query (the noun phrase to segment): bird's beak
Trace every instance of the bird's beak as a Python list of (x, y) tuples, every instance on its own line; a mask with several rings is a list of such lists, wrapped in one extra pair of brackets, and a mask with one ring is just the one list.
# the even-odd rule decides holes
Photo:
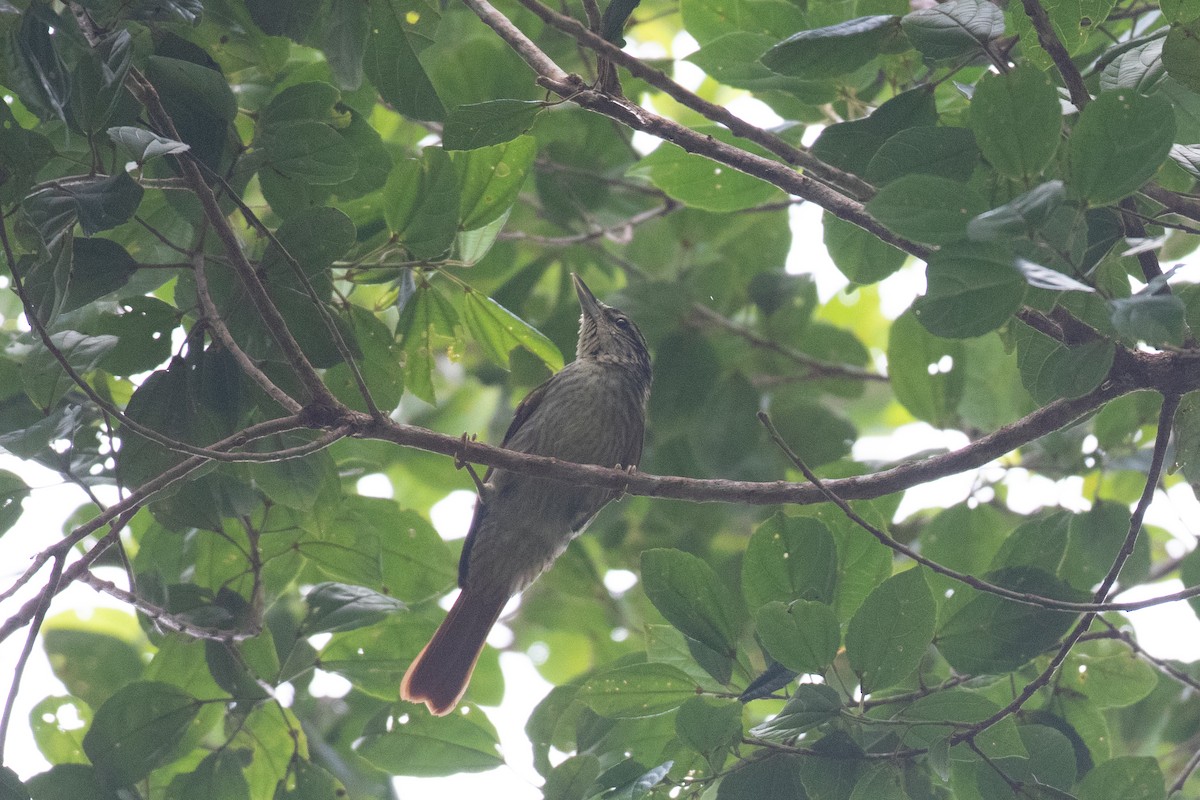
[(596, 319), (600, 317), (602, 305), (587, 286), (577, 274), (571, 273), (572, 279), (584, 316), (590, 319)]

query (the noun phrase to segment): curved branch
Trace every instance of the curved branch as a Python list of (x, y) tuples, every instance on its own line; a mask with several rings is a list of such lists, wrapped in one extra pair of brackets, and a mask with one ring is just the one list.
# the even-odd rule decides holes
[(721, 106), (705, 100), (677, 83), (663, 72), (650, 66), (588, 29), (572, 17), (556, 12), (537, 0), (520, 0), (521, 4), (548, 24), (572, 37), (583, 46), (591, 49), (604, 58), (627, 69), (631, 74), (660, 90), (681, 104), (726, 127), (735, 135), (753, 142), (780, 157), (788, 164), (801, 167), (810, 174), (828, 184), (847, 192), (856, 199), (864, 201), (874, 196), (876, 189), (856, 176), (824, 163), (805, 150), (794, 146), (771, 133), (744, 121)]
[(929, 257), (932, 249), (896, 235), (868, 214), (862, 203), (850, 198), (814, 179), (798, 173), (789, 166), (751, 153), (697, 132), (666, 118), (653, 114), (622, 98), (613, 97), (591, 89), (579, 76), (566, 73), (486, 0), (465, 0), (466, 4), (510, 45), (539, 75), (537, 83), (582, 107), (604, 115), (630, 128), (672, 143), (691, 153), (698, 154), (772, 184), (791, 194), (813, 202), (838, 217), (862, 228), (886, 243), (923, 260)]

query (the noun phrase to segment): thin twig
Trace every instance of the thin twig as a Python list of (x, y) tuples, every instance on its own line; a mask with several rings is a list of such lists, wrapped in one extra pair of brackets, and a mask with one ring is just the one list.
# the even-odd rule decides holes
[(57, 591), (61, 581), (65, 556), (60, 555), (54, 559), (54, 564), (48, 582), (36, 599), (36, 608), (32, 617), (30, 629), (16, 664), (0, 721), (0, 762), (7, 763), (4, 759), (5, 744), (12, 713), (22, 677), (43, 620)]
[(752, 141), (783, 159), (788, 164), (803, 167), (807, 173), (861, 201), (869, 200), (875, 193), (874, 187), (857, 177), (824, 163), (803, 149), (794, 146), (771, 133), (746, 122), (719, 105), (707, 101), (680, 85), (660, 70), (650, 66), (590, 30), (574, 18), (556, 12), (537, 0), (520, 0), (521, 4), (548, 24), (574, 38), (581, 44), (660, 90), (681, 104), (726, 127), (736, 136)]
[[(1119, 575), (1122, 568), (1133, 551), (1142, 526), (1142, 522), (1156, 491), (1161, 478), (1175, 413), (1179, 403), (1178, 395), (1165, 395), (1160, 413), (1157, 435), (1144, 489), (1132, 514), (1127, 534), (1110, 568), (1093, 595), (1093, 604), (1101, 604), (1106, 600)], [(970, 731), (951, 736), (951, 744), (967, 741), (972, 743), (978, 734), (1020, 710), (1028, 700), (1050, 681), (1079, 639), (1090, 627), (1096, 617), (1095, 610), (1083, 614), (1043, 671), (1020, 692), (1008, 705), (973, 725)]]
[(243, 373), (253, 381), (270, 397), (291, 414), (296, 414), (302, 409), (302, 405), (277, 386), (257, 365), (235, 340), (217, 309), (211, 295), (208, 284), (204, 253), (198, 252), (192, 255), (192, 261), (197, 297), (206, 325), (213, 335), (230, 354), (238, 364)]
[(865, 229), (886, 243), (923, 260), (929, 258), (930, 248), (896, 235), (869, 215), (862, 203), (812, 178), (797, 172), (788, 165), (758, 156), (709, 136), (703, 135), (669, 119), (651, 113), (622, 98), (609, 96), (591, 89), (577, 76), (564, 72), (509, 20), (486, 0), (465, 0), (468, 6), (495, 31), (539, 74), (538, 83), (567, 100), (608, 117), (634, 130), (641, 131), (674, 144), (688, 152), (695, 153), (768, 182), (791, 194), (813, 202), (842, 219)]
[(887, 376), (857, 366), (826, 361), (795, 350), (774, 340), (762, 336), (732, 321), (701, 303), (694, 303), (691, 310), (693, 315), (703, 323), (711, 325), (741, 337), (754, 346), (771, 351), (801, 366), (807, 370), (806, 378), (847, 378), (853, 380), (880, 381), (885, 383), (889, 380)]
[(1062, 77), (1072, 102), (1081, 111), (1091, 98), (1079, 70), (1075, 65), (1065, 47), (1055, 32), (1047, 13), (1038, 0), (1022, 0), (1022, 5), (1034, 28), (1039, 43), (1048, 54)]

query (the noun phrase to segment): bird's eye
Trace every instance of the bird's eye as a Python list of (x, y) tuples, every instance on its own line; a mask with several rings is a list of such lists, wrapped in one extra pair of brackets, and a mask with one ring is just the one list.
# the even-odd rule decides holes
[(614, 319), (614, 324), (619, 328), (625, 330), (629, 328), (630, 323), (628, 319), (624, 317), (618, 317)]

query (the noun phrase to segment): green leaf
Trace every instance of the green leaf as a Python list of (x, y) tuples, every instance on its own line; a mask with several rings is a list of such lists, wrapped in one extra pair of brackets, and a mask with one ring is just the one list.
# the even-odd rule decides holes
[(987, 0), (953, 0), (930, 8), (922, 8), (901, 17), (901, 26), (909, 41), (927, 58), (934, 60), (952, 59), (984, 50), (989, 42), (1002, 36), (1004, 32), (1004, 15), (1001, 9)]
[(717, 788), (716, 800), (795, 800), (806, 796), (800, 775), (802, 757), (791, 755), (774, 755), (749, 762), (739, 769), (725, 776)]
[(544, 102), (512, 99), (501, 99), (486, 102), (456, 106), (447, 115), (443, 130), (443, 147), (447, 150), (469, 150), (509, 142), (528, 132), (538, 114), (545, 106)]
[(250, 790), (243, 773), (241, 755), (234, 751), (222, 749), (205, 757), (193, 772), (178, 774), (172, 779), (167, 789), (167, 797), (171, 800), (206, 800), (210, 798), (227, 798), (231, 800), (250, 800)]
[(1174, 113), (1170, 102), (1160, 95), (1146, 97), (1129, 90), (1103, 92), (1084, 108), (1068, 142), (1066, 173), (1066, 185), (1074, 195), (1094, 206), (1115, 202), (1132, 193), (1152, 177), (1167, 156), (1175, 136)]
[(1006, 241), (1019, 236), (1032, 238), (1045, 227), (1055, 214), (1066, 202), (1066, 189), (1061, 181), (1054, 180), (1042, 183), (1029, 190), (1018, 195), (1005, 204), (980, 214), (969, 222), (967, 230), (969, 237), (975, 241)]
[(92, 800), (119, 800), (122, 796), (112, 787), (105, 785), (101, 777), (92, 766), (81, 764), (58, 764), (47, 771), (31, 777), (27, 782), (28, 790), (12, 795), (13, 800), (29, 800), (30, 796), (37, 800), (76, 800), (76, 798), (88, 798)]
[(1062, 668), (1062, 690), (1077, 692), (1100, 709), (1127, 707), (1141, 701), (1153, 691), (1158, 682), (1158, 672), (1122, 644), (1107, 642), (1086, 642), (1072, 649)]
[(405, 10), (394, 0), (383, 0), (371, 3), (371, 22), (362, 61), (363, 70), (384, 100), (405, 116), (420, 120), (440, 121), (446, 117), (445, 108), (418, 57), (408, 30)]
[(424, 283), (410, 297), (401, 312), (397, 325), (397, 333), (402, 339), (403, 349), (406, 357), (405, 366), (406, 387), (417, 396), (431, 404), (436, 403), (431, 376), (435, 351), (441, 342), (453, 340), (455, 327), (460, 323), (453, 305), (434, 287)]
[(970, 178), (979, 161), (979, 151), (975, 143), (975, 134), (969, 128), (919, 126), (901, 130), (885, 141), (869, 162), (864, 178), (879, 187), (906, 175), (923, 174), (939, 176), (953, 181), (964, 182)]
[(132, 38), (127, 30), (119, 30), (102, 38), (92, 47), (81, 53), (72, 73), (72, 88), (70, 96), (70, 106), (71, 118), (75, 125), (86, 134), (93, 134), (101, 130), (113, 113), (125, 90), (124, 82), (133, 58)]
[(375, 766), (393, 775), (436, 777), (466, 772), (481, 772), (502, 766), (504, 761), (499, 752), (496, 732), (484, 715), (475, 708), (468, 714), (457, 713), (438, 718), (408, 706), (403, 714), (386, 733), (368, 733), (356, 746), (357, 753)]
[(48, 245), (53, 238), (77, 222), (87, 236), (116, 227), (129, 220), (137, 210), (143, 195), (143, 189), (124, 171), (108, 177), (83, 176), (62, 178), (33, 191), (22, 204), (23, 212), (41, 235), (43, 243)]
[(694, 555), (673, 549), (652, 549), (643, 552), (641, 558), (642, 585), (646, 595), (666, 620), (686, 635), (722, 654), (733, 653), (742, 618), (741, 605), (707, 563)]
[(340, 97), (340, 92), (332, 85), (319, 81), (309, 81), (286, 87), (273, 97), (260, 114), (258, 119), (260, 126), (268, 131), (289, 122), (304, 121), (333, 122), (335, 113), (334, 108)]
[[(1055, 643), (1072, 626), (1076, 615), (1070, 612), (1048, 610), (968, 589), (959, 589), (962, 599), (941, 623), (935, 641), (941, 653), (956, 670), (970, 674), (999, 674), (1017, 669)], [(986, 574), (985, 579), (1013, 590), (1066, 600), (1083, 601), (1087, 595), (1072, 589), (1041, 569), (1030, 567), (1013, 567)]]
[(683, 0), (680, 9), (685, 27), (702, 46), (728, 33), (732, 30), (767, 35), (775, 41), (807, 26), (807, 19), (803, 9), (791, 3), (774, 0)]
[(909, 800), (909, 796), (905, 791), (904, 774), (897, 765), (884, 764), (870, 769), (858, 782), (850, 796), (849, 800)]
[(580, 686), (576, 699), (601, 716), (616, 719), (651, 717), (673, 710), (697, 694), (696, 684), (683, 672), (669, 665), (653, 662), (629, 665), (606, 671), (588, 679)]
[(885, 142), (899, 131), (916, 126), (929, 126), (937, 124), (937, 111), (932, 92), (923, 86), (897, 95), (881, 105), (864, 119), (838, 123), (825, 127), (812, 146), (813, 155), (827, 163), (861, 176), (876, 153)]
[(189, 145), (153, 133), (143, 129), (131, 126), (119, 126), (106, 129), (108, 136), (115, 143), (125, 148), (140, 166), (157, 157), (180, 154), (190, 149)]
[(821, 673), (836, 657), (841, 638), (837, 617), (830, 606), (820, 602), (798, 600), (791, 603), (772, 601), (758, 609), (755, 615), (756, 628), (763, 645), (773, 658), (788, 669), (802, 674)]
[(336, 778), (322, 767), (305, 760), (298, 760), (291, 767), (294, 777), (294, 786), (281, 795), (276, 794), (276, 800), (328, 800), (328, 798), (341, 798), (349, 796), (345, 786)]
[(792, 696), (776, 716), (750, 730), (751, 734), (757, 737), (773, 740), (791, 739), (804, 732), (827, 722), (837, 717), (843, 706), (842, 700), (835, 690), (828, 685), (805, 683), (796, 686)]
[(544, 800), (587, 800), (594, 783), (601, 773), (601, 765), (598, 758), (591, 754), (579, 754), (570, 757), (555, 767), (546, 778), (542, 791)]
[(739, 744), (742, 737), (742, 704), (736, 700), (700, 697), (692, 697), (680, 706), (675, 722), (676, 733), (689, 747), (706, 756), (721, 753)]
[(906, 261), (908, 254), (880, 240), (873, 234), (853, 223), (847, 222), (827, 212), (822, 217), (825, 247), (839, 271), (854, 283), (865, 285), (877, 282), (896, 272)]
[(904, 237), (932, 244), (947, 244), (965, 237), (968, 223), (972, 218), (986, 210), (986, 201), (968, 186), (937, 175), (911, 174), (900, 178), (882, 187), (876, 195), (866, 206), (869, 213), (890, 229)]
[(470, 288), (464, 295), (464, 321), (473, 338), (481, 347), (489, 359), (506, 368), (510, 366), (509, 357), (512, 350), (517, 347), (523, 347), (538, 358), (551, 370), (562, 369), (563, 357), (556, 345), (540, 332), (490, 298)]
[(71, 262), (71, 276), (60, 310), (64, 312), (84, 307), (99, 298), (124, 286), (137, 271), (138, 265), (125, 249), (111, 240), (99, 238), (78, 238), (72, 243)]
[(770, 35), (736, 31), (718, 37), (687, 57), (686, 60), (696, 64), (715, 80), (725, 85), (761, 92), (776, 90), (787, 92), (812, 102), (831, 101), (835, 94), (833, 81), (812, 81), (780, 75), (770, 70), (759, 61), (759, 56), (776, 43), (777, 38)]
[(858, 609), (849, 623), (846, 634), (846, 650), (852, 667), (859, 676), (864, 694), (895, 685), (916, 669), (933, 638), (936, 616), (936, 605), (921, 568), (914, 568), (890, 578), (873, 591)]
[[(1000, 706), (981, 694), (962, 688), (954, 688), (922, 697), (898, 713), (897, 718), (922, 722), (906, 731), (905, 740), (909, 746), (928, 747), (951, 736), (956, 731), (955, 722), (959, 725), (976, 723), (989, 718), (1000, 710)], [(1013, 717), (1007, 717), (986, 729), (976, 739), (976, 743), (988, 757), (1025, 757), (1027, 753)], [(966, 745), (957, 745), (958, 749), (966, 750)], [(959, 755), (952, 750), (951, 757)]]
[(748, 607), (757, 609), (773, 601), (814, 600), (828, 604), (833, 602), (838, 573), (838, 560), (835, 540), (825, 525), (818, 520), (804, 517), (791, 517), (777, 513), (758, 527), (750, 539), (742, 563), (741, 585)]
[(1200, 56), (1200, 19), (1195, 19), (1188, 22), (1176, 22), (1171, 25), (1161, 49), (1161, 63), (1171, 77), (1195, 92), (1200, 86), (1200, 67), (1196, 64)]
[(421, 160), (404, 159), (397, 162), (383, 189), (384, 216), (389, 228), (416, 259), (432, 260), (444, 256), (453, 243), (458, 230), (460, 195), (457, 174), (448, 154), (439, 148), (427, 147), (423, 151)]
[[(1017, 730), (1028, 753), (1028, 758), (1002, 758), (995, 761), (996, 767), (1004, 773), (1003, 778), (996, 770), (990, 768), (979, 770), (977, 779), (980, 792), (986, 798), (1012, 798), (1010, 779), (1021, 785), (1036, 786), (1042, 792), (1057, 790), (1064, 793), (1074, 785), (1076, 776), (1076, 756), (1071, 741), (1060, 730), (1044, 725), (1020, 725)], [(1064, 797), (1050, 793), (1039, 795), (1045, 797)]]
[(7, 104), (0, 104), (0, 167), (6, 178), (0, 182), (0, 202), (10, 205), (23, 199), (34, 182), (39, 171), (54, 156), (54, 149), (47, 138), (36, 131), (24, 129), (16, 120)]
[(908, 45), (901, 30), (900, 18), (892, 15), (877, 15), (857, 18), (826, 27), (800, 31), (774, 46), (761, 57), (762, 64), (781, 74), (810, 79), (828, 78), (852, 72), (883, 53), (904, 51)]
[(957, 340), (940, 338), (928, 332), (910, 308), (893, 322), (888, 339), (887, 359), (890, 384), (897, 400), (915, 417), (940, 428), (952, 427), (957, 417), (957, 408), (963, 394), (967, 366), (965, 346)]
[(1166, 75), (1162, 59), (1164, 43), (1163, 31), (1161, 29), (1150, 36), (1137, 40), (1104, 67), (1100, 80), (1100, 91), (1107, 91), (1121, 89), (1131, 89), (1142, 94), (1150, 94), (1157, 89)]
[(23, 511), (23, 505), (31, 490), (20, 476), (7, 470), (0, 470), (0, 535), (8, 531), (19, 519)]
[(199, 104), (198, 113), (228, 122), (234, 122), (238, 112), (237, 100), (224, 76), (217, 70), (184, 60), (155, 55), (147, 59), (148, 76), (161, 94), (165, 92), (181, 100)]
[(322, 29), (321, 48), (337, 84), (343, 90), (355, 90), (361, 85), (363, 78), (363, 58), (370, 27), (371, 5), (364, 2), (333, 3)]
[(1185, 308), (1182, 301), (1175, 294), (1150, 294), (1144, 291), (1130, 298), (1115, 298), (1109, 301), (1112, 324), (1122, 338), (1130, 342), (1144, 342), (1153, 346), (1167, 344), (1178, 345), (1182, 343)]
[(82, 739), (91, 723), (91, 709), (79, 699), (69, 696), (51, 696), (43, 699), (30, 710), (29, 719), (32, 734), (39, 750), (48, 761), (55, 764), (74, 763), (88, 763), (82, 745)]
[[(1071, 55), (1077, 55), (1088, 42), (1091, 33), (1097, 26), (1095, 21), (1106, 19), (1115, 5), (1115, 0), (1049, 0), (1043, 3), (1053, 32)], [(1042, 49), (1034, 26), (1022, 6), (1017, 6), (1010, 16), (1013, 32), (1019, 35), (1022, 43), (1029, 43), (1024, 47), (1026, 58), (1040, 67), (1047, 68), (1052, 67), (1052, 59)]]
[(1004, 176), (1028, 182), (1038, 175), (1051, 163), (1058, 148), (1062, 124), (1062, 112), (1055, 87), (1044, 73), (1028, 65), (1021, 65), (1006, 74), (986, 74), (976, 86), (970, 105), (970, 120), (982, 156)]
[(83, 748), (99, 774), (115, 786), (128, 786), (144, 778), (154, 769), (168, 763), (179, 754), (175, 752), (199, 712), (201, 704), (189, 694), (172, 685), (156, 682), (137, 682), (128, 685), (109, 698), (96, 712), (91, 726), (83, 741)]
[(1023, 384), (1037, 403), (1044, 404), (1059, 398), (1075, 398), (1088, 393), (1101, 383), (1108, 374), (1115, 356), (1115, 346), (1111, 341), (1097, 340), (1072, 347), (1058, 342), (1020, 323), (1014, 328), (1017, 347), (1017, 358)]
[(305, 596), (308, 612), (302, 623), (302, 629), (308, 634), (327, 631), (345, 631), (373, 624), (391, 614), (404, 609), (404, 604), (392, 597), (384, 595), (362, 586), (326, 582), (315, 585)]
[(1120, 756), (1099, 764), (1085, 775), (1075, 791), (1079, 800), (1165, 800), (1164, 778), (1157, 760), (1152, 757)]
[[(1181, 399), (1173, 422), (1173, 437), (1175, 441), (1175, 454), (1174, 471), (1180, 471), (1191, 481), (1200, 480), (1200, 392), (1195, 391), (1185, 394)], [(1200, 600), (1192, 599), (1188, 601), (1194, 605)], [(1192, 582), (1187, 585), (1196, 585)]]
[[(654, 185), (671, 197), (691, 207), (716, 212), (727, 212), (747, 209), (779, 197), (779, 190), (771, 184), (699, 155), (689, 153), (676, 145), (664, 142), (650, 154), (639, 161), (628, 171), (628, 175), (648, 178)], [(697, 132), (730, 144), (735, 139), (726, 129), (714, 125), (697, 127)]]
[(470, 231), (489, 225), (504, 216), (513, 206), (537, 154), (536, 140), (532, 137), (520, 136), (509, 142), (462, 152), (450, 153), (451, 159), (457, 171), (460, 189), (459, 228), (463, 231)]
[(912, 308), (919, 321), (933, 334), (946, 338), (966, 338), (982, 335), (1004, 324), (1019, 307), (1025, 296), (1026, 285), (1020, 274), (1011, 267), (1012, 257), (1003, 249), (964, 244), (946, 246), (932, 256), (928, 262), (926, 294), (916, 300)]
[[(25, 368), (21, 375), (21, 382), (29, 399), (38, 407), (44, 409), (50, 409), (75, 385), (50, 349), (38, 340), (26, 359)], [(88, 336), (68, 330), (50, 335), (51, 343), (79, 375), (85, 375), (93, 370), (103, 357), (117, 345), (119, 340), (114, 336)]]
[(144, 637), (133, 616), (115, 609), (98, 609), (86, 622), (73, 612), (64, 612), (48, 619), (43, 628), (43, 646), (55, 676), (64, 684), (71, 695), (78, 697), (93, 708), (97, 708), (119, 689), (140, 676), (144, 667), (143, 651)]
[(266, 167), (277, 171), (286, 177), (308, 185), (334, 185), (353, 178), (358, 170), (358, 159), (352, 148), (340, 134), (327, 124), (310, 120), (302, 120), (275, 124), (263, 135), (259, 143), (266, 155)]

